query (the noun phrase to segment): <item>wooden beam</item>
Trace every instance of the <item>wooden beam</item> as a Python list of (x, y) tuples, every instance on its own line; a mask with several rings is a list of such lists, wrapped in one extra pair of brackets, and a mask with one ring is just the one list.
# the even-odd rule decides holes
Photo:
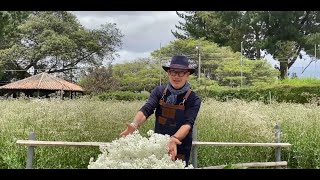
[(33, 146), (95, 146), (106, 145), (110, 143), (98, 142), (74, 142), (56, 141), (45, 141), (27, 140), (18, 140), (17, 139), (16, 144), (22, 145)]
[[(24, 140), (17, 140), (17, 144), (33, 146), (98, 146), (102, 144), (107, 144), (109, 143), (101, 142), (75, 142), (55, 141), (44, 141)], [(195, 145), (203, 145), (222, 146), (251, 146), (270, 147), (289, 147), (292, 145), (288, 143), (245, 143), (225, 142), (203, 142), (193, 141), (192, 144)]]
[(192, 145), (197, 145), (197, 146), (201, 145), (205, 145), (220, 146), (251, 146), (268, 147), (289, 147), (292, 145), (289, 143), (246, 143), (230, 142), (204, 142), (194, 141), (193, 140)]
[(203, 169), (222, 169), (228, 167), (230, 167), (230, 169), (244, 168), (251, 167), (264, 167), (281, 166), (287, 166), (287, 162), (285, 161), (281, 161), (279, 162), (256, 162), (246, 163), (242, 163), (227, 165), (211, 166), (200, 168)]

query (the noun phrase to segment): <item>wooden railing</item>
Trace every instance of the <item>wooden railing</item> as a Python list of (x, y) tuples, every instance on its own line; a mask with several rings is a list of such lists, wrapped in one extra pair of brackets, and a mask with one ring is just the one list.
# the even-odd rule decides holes
[[(197, 152), (198, 146), (239, 146), (244, 147), (248, 146), (253, 147), (253, 146), (258, 147), (272, 147), (276, 148), (275, 155), (275, 162), (254, 162), (246, 163), (232, 164), (231, 166), (235, 168), (252, 167), (270, 167), (274, 166), (281, 169), (281, 166), (287, 166), (287, 161), (281, 161), (281, 148), (288, 147), (292, 145), (288, 143), (280, 143), (280, 126), (276, 125), (276, 131), (275, 136), (276, 138), (275, 143), (252, 143), (230, 142), (201, 142), (197, 141), (197, 129), (194, 125), (193, 132), (193, 138), (191, 156), (191, 161), (194, 168), (198, 168), (198, 154)], [(29, 140), (16, 140), (16, 144), (20, 145), (24, 145), (28, 146), (27, 158), (26, 169), (32, 169), (32, 165), (34, 157), (35, 149), (36, 146), (62, 146), (85, 147), (98, 147), (101, 145), (105, 145), (110, 142), (77, 142), (55, 141), (40, 141), (36, 140), (36, 135), (33, 131), (29, 136)], [(203, 167), (203, 169), (220, 169), (230, 165), (221, 165), (219, 166), (215, 166)]]
[[(243, 166), (250, 167), (270, 167), (274, 166), (278, 169), (280, 169), (282, 165), (283, 166), (287, 166), (287, 162), (281, 160), (281, 149), (285, 147), (289, 147), (292, 145), (289, 143), (280, 143), (281, 141), (281, 129), (279, 124), (277, 123), (275, 126), (275, 142), (273, 143), (252, 143), (230, 142), (201, 142), (197, 141), (198, 134), (197, 133), (197, 129), (194, 125), (193, 132), (193, 144), (191, 154), (191, 158), (192, 164), (194, 168), (198, 168), (198, 159), (197, 161), (198, 154), (197, 152), (198, 146), (208, 145), (213, 146), (239, 146), (244, 147), (249, 146), (254, 147), (252, 146), (259, 147), (274, 147), (275, 149), (275, 162), (259, 162), (245, 163), (233, 164), (230, 166), (235, 167), (245, 167)], [(211, 169), (222, 168), (228, 166), (226, 165), (219, 165), (221, 166), (216, 166), (202, 167), (206, 169), (208, 168)]]

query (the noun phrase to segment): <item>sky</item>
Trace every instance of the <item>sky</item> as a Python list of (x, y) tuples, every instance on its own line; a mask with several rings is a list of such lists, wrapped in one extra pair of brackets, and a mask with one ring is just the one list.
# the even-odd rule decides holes
[[(92, 29), (96, 29), (107, 22), (112, 23), (116, 23), (116, 27), (119, 28), (124, 36), (122, 40), (123, 44), (122, 49), (117, 53), (121, 56), (115, 60), (114, 63), (121, 63), (130, 61), (139, 58), (149, 57), (151, 52), (169, 44), (172, 41), (176, 39), (171, 32), (171, 30), (176, 31), (175, 25), (179, 25), (179, 21), (184, 21), (176, 13), (176, 11), (73, 11), (82, 25), (87, 28)], [(311, 59), (307, 58), (305, 59), (298, 59), (290, 69), (289, 73), (295, 72), (300, 77), (320, 77), (320, 62), (316, 61), (312, 62), (305, 72), (302, 73), (303, 69), (308, 65)], [(271, 56), (266, 57), (272, 65), (279, 64), (279, 62), (272, 60)]]
[[(289, 72), (289, 76), (293, 76), (292, 75), (294, 72), (298, 77), (303, 78), (320, 78), (320, 62), (318, 58), (311, 57), (302, 53), (303, 54), (303, 58), (302, 59), (298, 58), (297, 59), (294, 64), (290, 67)], [(264, 57), (266, 58), (268, 62), (270, 62), (274, 67), (275, 65), (279, 67), (279, 61), (275, 61), (270, 55), (268, 55)]]
[(92, 29), (96, 29), (107, 22), (112, 23), (116, 23), (116, 27), (120, 29), (120, 30), (124, 36), (122, 40), (123, 43), (122, 48), (118, 53), (121, 56), (115, 60), (114, 63), (120, 63), (129, 61), (138, 58), (149, 57), (150, 53), (155, 50), (160, 49), (160, 45), (165, 46), (175, 39), (170, 30), (176, 31), (175, 25), (178, 24), (178, 21), (183, 21), (176, 13), (176, 11), (74, 11), (73, 13), (75, 14), (80, 22), (84, 27)]

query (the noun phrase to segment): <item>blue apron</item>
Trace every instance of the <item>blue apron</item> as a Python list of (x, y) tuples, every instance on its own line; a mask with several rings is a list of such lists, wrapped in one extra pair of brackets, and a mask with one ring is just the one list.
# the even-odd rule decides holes
[[(168, 88), (166, 87), (163, 93), (162, 97), (159, 102), (160, 106), (156, 111), (155, 113), (156, 117), (155, 128), (155, 133), (162, 134), (174, 135), (185, 122), (185, 117), (184, 112), (185, 108), (184, 103), (187, 99), (191, 92), (191, 89), (188, 90), (186, 94), (183, 98), (183, 101), (181, 102), (177, 105), (167, 103), (164, 101), (164, 97), (166, 94)], [(186, 162), (186, 166), (188, 166), (189, 156), (190, 158), (190, 153), (192, 145), (192, 130), (190, 130), (186, 137), (181, 141), (182, 143), (181, 145), (177, 145), (177, 155), (176, 159), (181, 159)]]

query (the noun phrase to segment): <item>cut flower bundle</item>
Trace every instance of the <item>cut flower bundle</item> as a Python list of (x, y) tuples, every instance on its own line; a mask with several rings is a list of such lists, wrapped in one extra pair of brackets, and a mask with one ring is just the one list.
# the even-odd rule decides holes
[[(91, 158), (87, 169), (185, 169), (185, 162), (181, 160), (172, 161), (170, 156), (168, 153), (168, 144), (170, 139), (170, 135), (164, 135), (155, 133), (151, 130), (148, 131), (149, 138), (144, 137), (140, 135), (138, 129), (132, 134), (130, 134), (125, 137), (122, 137), (108, 144), (100, 146), (100, 150), (103, 154), (99, 154), (97, 160), (95, 161)], [(190, 164), (187, 168), (193, 168)]]

